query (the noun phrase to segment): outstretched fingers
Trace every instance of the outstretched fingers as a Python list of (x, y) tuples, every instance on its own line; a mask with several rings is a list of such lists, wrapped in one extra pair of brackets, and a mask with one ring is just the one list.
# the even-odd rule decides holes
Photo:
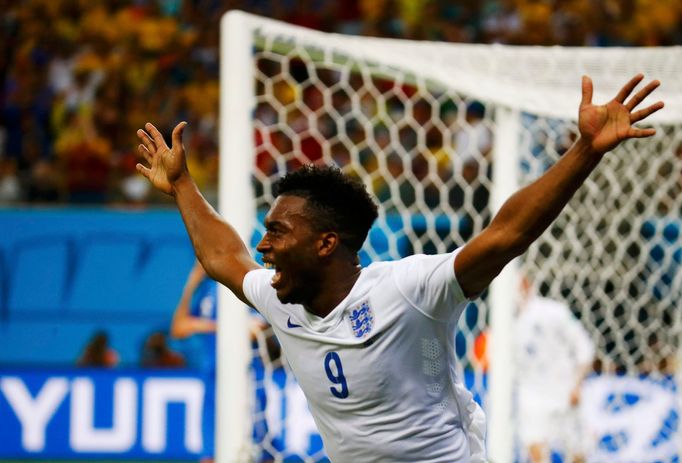
[(656, 133), (656, 129), (652, 128), (639, 129), (633, 127), (629, 130), (628, 134), (628, 138), (643, 138), (652, 136)]
[(138, 129), (137, 134), (138, 138), (141, 140), (142, 144), (146, 149), (150, 156), (153, 156), (156, 152), (156, 145), (148, 133), (141, 129)]
[(167, 147), (162, 135), (156, 127), (149, 122), (145, 124), (145, 129), (148, 131), (157, 147)]
[(625, 106), (630, 112), (660, 85), (660, 81), (654, 80), (649, 82), (646, 86), (637, 92), (625, 105)]
[(187, 122), (183, 121), (179, 123), (178, 123), (174, 129), (173, 128), (172, 137), (172, 145), (175, 146), (181, 146), (182, 144), (182, 135), (186, 126), (187, 126)]
[(143, 165), (139, 163), (137, 163), (136, 166), (136, 170), (146, 177), (148, 179), (149, 179), (151, 174), (151, 170)]
[(624, 103), (625, 99), (629, 96), (637, 85), (641, 82), (644, 77), (645, 76), (640, 73), (636, 75), (631, 79), (624, 85), (614, 99), (616, 101), (620, 103)]
[(645, 108), (631, 113), (630, 118), (631, 124), (642, 120), (664, 107), (664, 103), (661, 101), (659, 101)]
[(138, 144), (138, 151), (141, 156), (151, 165), (153, 160), (153, 157), (151, 153), (144, 144), (140, 144), (139, 146)]
[(582, 75), (582, 98), (580, 106), (590, 105), (592, 103), (593, 91), (593, 84), (591, 78), (586, 75)]

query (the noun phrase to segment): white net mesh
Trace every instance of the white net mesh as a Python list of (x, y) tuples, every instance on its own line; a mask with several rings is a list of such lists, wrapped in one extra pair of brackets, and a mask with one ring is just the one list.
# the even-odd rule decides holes
[[(526, 273), (533, 275), (543, 293), (568, 302), (577, 315), (592, 332), (598, 344), (597, 358), (605, 370), (634, 373), (671, 368), (679, 339), (680, 317), (677, 308), (682, 296), (681, 248), (679, 239), (682, 205), (680, 201), (682, 190), (682, 132), (671, 127), (661, 127), (658, 134), (651, 140), (628, 142), (606, 157), (600, 167), (590, 178), (554, 224), (531, 248), (522, 261)], [(557, 159), (562, 149), (562, 140), (571, 138), (576, 131), (574, 124), (552, 124), (545, 120), (528, 118), (529, 124), (524, 139), (527, 170), (523, 175), (525, 181), (530, 181)]]
[[(679, 452), (679, 392), (676, 406), (674, 377), (682, 333), (682, 326), (679, 308), (682, 300), (682, 249), (680, 242), (682, 175), (682, 134), (678, 126), (658, 126), (658, 133), (653, 139), (627, 142), (608, 155), (552, 226), (522, 258), (521, 272), (532, 279), (541, 295), (565, 303), (584, 327), (595, 346), (595, 354), (591, 372), (599, 375), (583, 386), (583, 394), (589, 396), (582, 402), (581, 442), (555, 443), (569, 455), (589, 453), (597, 461), (674, 461)], [(527, 116), (524, 120), (522, 154), (523, 184), (535, 178), (557, 159), (577, 132), (575, 124)], [(621, 378), (640, 379), (619, 392)], [(517, 417), (524, 417), (523, 407), (533, 407), (521, 401)], [(526, 371), (520, 370), (518, 382), (523, 383)], [(543, 380), (547, 388), (553, 388), (550, 378)], [(610, 385), (605, 390), (599, 383)]]
[[(284, 173), (306, 163), (334, 164), (361, 179), (378, 199), (381, 214), (361, 253), (361, 263), (398, 258), (414, 253), (446, 252), (455, 249), (484, 228), (491, 218), (489, 199), (492, 190), (493, 146), (498, 128), (494, 114), (501, 105), (523, 112), (518, 137), (518, 172), (508, 172), (523, 184), (543, 173), (570, 145), (577, 135), (574, 119), (580, 99), (580, 74), (589, 73), (595, 81), (595, 103), (606, 102), (630, 76), (642, 71), (664, 82), (656, 98), (665, 99), (667, 107), (654, 121), (659, 133), (652, 139), (628, 142), (609, 155), (549, 230), (536, 242), (520, 262), (521, 271), (533, 279), (542, 295), (565, 302), (596, 344), (596, 365), (599, 371), (670, 378), (682, 331), (679, 310), (682, 299), (682, 252), (679, 235), (682, 181), (682, 87), (681, 49), (638, 50), (544, 49), (401, 42), (323, 34), (246, 16), (253, 29), (253, 65), (255, 80), (253, 192), (257, 209), (252, 246), (261, 238), (263, 216), (273, 200), (273, 185)], [(324, 461), (320, 442), (301, 431), (292, 444), (281, 406), (296, 414), (305, 407), (286, 368), (265, 358), (265, 375), (256, 374), (256, 391), (279, 390), (276, 401), (267, 396), (255, 416), (257, 448), (251, 456), (256, 461)], [(485, 405), (487, 370), (485, 347), (490, 308), (486, 292), (463, 315), (454, 338), (467, 385)], [(266, 335), (261, 335), (258, 352), (264, 353)]]

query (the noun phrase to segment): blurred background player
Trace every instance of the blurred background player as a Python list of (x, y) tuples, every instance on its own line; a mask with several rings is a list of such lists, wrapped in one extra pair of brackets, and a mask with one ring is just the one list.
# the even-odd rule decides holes
[[(291, 394), (285, 394), (285, 388), (293, 386), (293, 378), (288, 378), (282, 363), (280, 347), (269, 326), (260, 316), (254, 314), (249, 323), (250, 337), (254, 354), (252, 358), (251, 369), (254, 386), (254, 413), (255, 419), (253, 433), (254, 441), (262, 445), (264, 450), (255, 458), (258, 463), (272, 463), (275, 458), (274, 453), (284, 451), (287, 447), (285, 435), (296, 434), (292, 429), (282, 430), (281, 415), (281, 407), (286, 407), (289, 414), (297, 416), (303, 421), (311, 421), (304, 398), (298, 401), (292, 400)], [(180, 299), (173, 315), (170, 333), (173, 339), (185, 339), (194, 335), (200, 335), (202, 342), (202, 348), (200, 368), (204, 376), (206, 387), (203, 416), (203, 449), (200, 462), (205, 463), (213, 463), (215, 450), (215, 409), (217, 298), (217, 283), (208, 277), (200, 263), (196, 262), (189, 274)], [(312, 452), (308, 448), (289, 444), (290, 450), (310, 454), (321, 451), (321, 445), (314, 447)], [(272, 384), (266, 380), (265, 372), (271, 370)], [(273, 397), (284, 404), (279, 406), (272, 406)]]
[(202, 419), (203, 441), (203, 449), (200, 462), (205, 463), (212, 463), (214, 458), (215, 412), (216, 345), (217, 289), (216, 283), (207, 276), (202, 266), (196, 262), (189, 274), (179, 301), (172, 319), (170, 333), (173, 339), (184, 339), (197, 334), (201, 336), (203, 348), (201, 359), (200, 368), (204, 376), (206, 388)]
[(553, 461), (551, 457), (552, 450), (560, 451), (575, 462), (584, 461), (586, 446), (585, 438), (580, 420), (579, 408), (581, 388), (584, 378), (590, 373), (595, 351), (592, 341), (582, 324), (576, 319), (567, 305), (559, 301), (539, 296), (528, 277), (522, 277), (520, 292), (520, 314), (516, 321), (515, 332), (516, 337), (515, 354), (518, 388), (519, 438), (530, 462), (537, 463)]

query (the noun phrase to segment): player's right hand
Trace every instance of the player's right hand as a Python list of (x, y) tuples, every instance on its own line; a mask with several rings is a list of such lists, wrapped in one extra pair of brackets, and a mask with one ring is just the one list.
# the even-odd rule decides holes
[(182, 143), (182, 134), (187, 123), (181, 121), (174, 129), (172, 133), (172, 147), (169, 148), (158, 129), (151, 123), (144, 124), (146, 130), (140, 129), (136, 133), (142, 142), (138, 147), (139, 154), (148, 162), (149, 168), (140, 163), (136, 164), (136, 169), (149, 180), (157, 189), (172, 196), (174, 183), (184, 175), (188, 175), (184, 147)]

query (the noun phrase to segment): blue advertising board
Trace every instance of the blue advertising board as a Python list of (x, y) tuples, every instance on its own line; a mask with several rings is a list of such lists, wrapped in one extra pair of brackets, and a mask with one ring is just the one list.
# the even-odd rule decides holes
[[(198, 460), (212, 451), (205, 448), (212, 441), (205, 431), (213, 428), (207, 421), (205, 402), (212, 403), (209, 396), (213, 390), (212, 379), (197, 372), (185, 370), (161, 370), (12, 368), (0, 368), (0, 460), (13, 459), (86, 461), (99, 460)], [(302, 392), (295, 381), (280, 366), (264, 381), (265, 368), (256, 362), (252, 371), (255, 380), (253, 439), (263, 447), (253, 461), (272, 461), (271, 452), (275, 452), (287, 463), (310, 461), (328, 463), (322, 443)]]
[(2, 370), (0, 379), (0, 458), (80, 459), (85, 460), (99, 458), (144, 459), (196, 459), (202, 450), (202, 409), (206, 388), (201, 376), (192, 372), (101, 370), (17, 370)]
[[(130, 370), (42, 369), (0, 369), (0, 459), (71, 460), (198, 460), (204, 449), (202, 410), (209, 388), (200, 373), (184, 370)], [(633, 461), (646, 462), (679, 462), (680, 422), (676, 388), (671, 378), (657, 380), (633, 376), (595, 375), (586, 380), (582, 396), (583, 424), (592, 441), (587, 454), (591, 461), (612, 462)], [(257, 382), (256, 395), (262, 407), (256, 414), (253, 438), (265, 447), (276, 451), (288, 462), (312, 461), (327, 462), (320, 439), (300, 389), (290, 377), (279, 371), (268, 381)]]

